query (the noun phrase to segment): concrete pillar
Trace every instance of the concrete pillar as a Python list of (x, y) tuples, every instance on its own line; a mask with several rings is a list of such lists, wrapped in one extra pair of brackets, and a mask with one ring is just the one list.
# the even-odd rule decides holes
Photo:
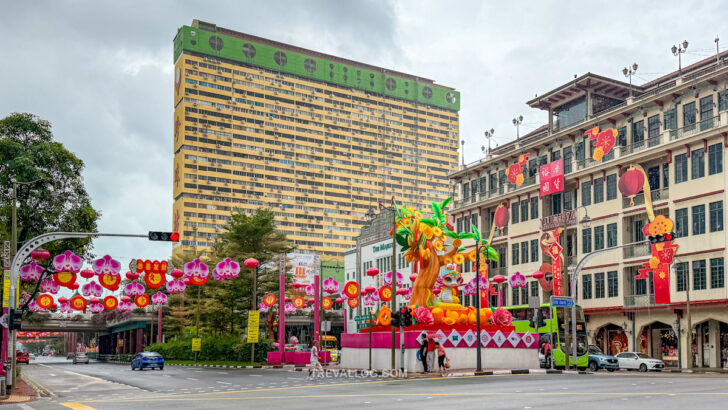
[(708, 343), (710, 347), (709, 355), (709, 359), (710, 367), (713, 368), (721, 367), (720, 358), (719, 326), (719, 323), (715, 320), (709, 320), (709, 338)]
[(144, 339), (144, 329), (139, 328), (137, 329), (136, 330), (136, 349), (134, 353), (137, 353), (143, 351), (145, 346)]

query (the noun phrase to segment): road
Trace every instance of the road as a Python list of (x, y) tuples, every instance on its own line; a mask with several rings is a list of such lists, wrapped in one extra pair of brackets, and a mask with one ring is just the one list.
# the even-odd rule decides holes
[(410, 409), (449, 408), (494, 408), (501, 409), (560, 408), (600, 409), (604, 408), (645, 409), (725, 408), (728, 397), (728, 377), (723, 375), (651, 374), (621, 372), (580, 375), (507, 375), (418, 379), (360, 378), (325, 378), (309, 382), (305, 373), (284, 369), (197, 369), (168, 366), (164, 371), (151, 370), (132, 372), (128, 366), (97, 363), (75, 366), (64, 361), (54, 362), (45, 359), (22, 368), (25, 376), (52, 393), (50, 397), (15, 408), (30, 409), (123, 409), (134, 408), (183, 410), (248, 408), (263, 409), (272, 408), (295, 409), (387, 408)]

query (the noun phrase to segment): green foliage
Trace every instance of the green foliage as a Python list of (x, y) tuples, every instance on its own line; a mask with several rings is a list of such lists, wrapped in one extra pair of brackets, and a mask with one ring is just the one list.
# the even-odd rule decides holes
[[(201, 350), (198, 354), (198, 361), (225, 361), (250, 362), (251, 345), (247, 343), (241, 342), (240, 337), (230, 336), (221, 337), (207, 336), (202, 336), (202, 343)], [(147, 351), (152, 351), (160, 353), (166, 360), (177, 360), (188, 361), (194, 359), (195, 354), (192, 350), (191, 338), (163, 343), (151, 344), (144, 349)], [(260, 363), (265, 362), (267, 358), (267, 353), (271, 351), (273, 342), (262, 338), (260, 342), (255, 344), (255, 362)]]

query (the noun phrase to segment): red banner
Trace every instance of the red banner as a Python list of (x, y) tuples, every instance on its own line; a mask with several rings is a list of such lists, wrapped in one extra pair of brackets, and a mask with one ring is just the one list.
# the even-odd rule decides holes
[(669, 275), (669, 264), (660, 264), (658, 268), (653, 270), (654, 294), (655, 300), (655, 304), (670, 304), (671, 302), (670, 296)]
[(562, 289), (562, 272), (560, 256), (552, 259), (552, 282), (553, 286), (554, 296), (563, 296)]
[(564, 189), (563, 159), (562, 159), (540, 166), (540, 197), (563, 191)]

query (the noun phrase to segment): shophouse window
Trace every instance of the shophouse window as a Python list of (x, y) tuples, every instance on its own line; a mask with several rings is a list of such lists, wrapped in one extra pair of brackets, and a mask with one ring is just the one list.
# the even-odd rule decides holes
[(610, 174), (612, 175), (607, 175), (606, 180), (606, 190), (607, 200), (613, 200), (617, 198), (617, 174)]
[(485, 176), (481, 177), (480, 177), (478, 181), (479, 187), (479, 192), (484, 193), (486, 193), (487, 189), (487, 180)]
[(604, 201), (604, 179), (602, 178), (598, 178), (594, 180), (594, 203), (600, 203)]
[(687, 285), (688, 263), (686, 262), (676, 263), (676, 276), (677, 274), (676, 283), (676, 288), (678, 292), (682, 292), (686, 291)]
[(583, 161), (585, 158), (585, 144), (583, 139), (581, 139), (574, 144), (575, 155), (576, 157), (576, 161)]
[(592, 297), (592, 275), (590, 274), (586, 274), (583, 276), (582, 285), (583, 299), (591, 299)]
[(692, 271), (693, 279), (693, 290), (702, 290), (706, 289), (706, 260), (698, 260), (692, 262), (692, 266), (693, 272)]
[(521, 221), (526, 222), (528, 219), (529, 205), (528, 200), (522, 200), (520, 204), (521, 220)]
[(551, 208), (552, 210), (551, 215), (560, 214), (562, 211), (562, 197), (561, 193), (551, 194)]
[(669, 187), (669, 164), (665, 163), (667, 164), (663, 164), (663, 187), (665, 188)]
[(572, 191), (568, 191), (563, 193), (564, 203), (564, 209), (567, 210), (573, 210), (573, 202), (574, 192)]
[(512, 288), (512, 301), (511, 305), (519, 305), (519, 297), (520, 291), (519, 293), (519, 288)]
[(594, 227), (594, 248), (595, 250), (599, 250), (604, 248), (604, 226), (602, 225), (603, 226), (598, 226)]
[(632, 143), (635, 147), (639, 147), (644, 140), (644, 122), (640, 120), (640, 121), (633, 122), (632, 127)]
[(723, 150), (722, 143), (717, 143), (719, 144), (714, 144), (708, 147), (708, 153), (709, 157), (708, 166), (708, 171), (709, 175), (712, 175), (722, 173), (722, 166)]
[(581, 201), (582, 206), (586, 206), (591, 205), (591, 183), (590, 181), (586, 181), (582, 183), (582, 187), (581, 191), (582, 203)]
[(712, 128), (714, 119), (713, 114), (713, 110), (714, 104), (712, 95), (709, 95), (700, 99), (700, 129), (704, 130)]
[(694, 235), (699, 235), (705, 233), (705, 205), (697, 205), (692, 207), (692, 228), (693, 226), (692, 233)]
[(709, 204), (710, 220), (710, 232), (717, 232), (723, 230), (723, 201), (717, 201)]
[(600, 298), (604, 298), (605, 296), (605, 275), (602, 271), (602, 273), (596, 273), (595, 276), (595, 298), (599, 299)]
[(512, 265), (515, 265), (519, 264), (519, 245), (518, 243), (514, 243), (513, 245), (512, 243)]
[(659, 114), (648, 118), (648, 146), (652, 147), (659, 144), (660, 124)]
[(663, 114), (664, 124), (664, 128), (667, 129), (673, 130), (677, 128), (677, 112), (676, 107), (672, 109), (664, 112)]
[(470, 197), (469, 184), (470, 183), (464, 183), (463, 186), (463, 197), (464, 199), (468, 199)]
[(529, 244), (528, 241), (525, 241), (521, 243), (521, 263), (525, 263), (524, 264), (529, 262), (529, 255), (528, 248)]
[(711, 289), (723, 288), (725, 283), (724, 266), (724, 258), (710, 258), (711, 280)]
[(530, 205), (531, 219), (537, 219), (539, 216), (539, 210), (538, 212), (539, 204), (539, 198), (535, 196), (530, 199)]
[(559, 150), (555, 150), (551, 152), (551, 162), (557, 161), (557, 160), (561, 159), (561, 151)]
[(591, 228), (585, 228), (583, 229), (582, 230), (582, 243), (583, 247), (582, 252), (583, 254), (587, 254), (591, 252), (592, 250), (592, 232)]
[(680, 154), (675, 156), (675, 184), (687, 181), (688, 174), (687, 159), (687, 154)]
[(695, 102), (691, 102), (683, 106), (683, 127), (684, 131), (690, 131), (695, 129), (696, 117), (696, 113)]
[(611, 271), (607, 273), (607, 279), (608, 297), (617, 297), (619, 292), (618, 291), (618, 271)]
[(531, 281), (533, 282), (530, 282), (530, 289), (531, 291), (530, 296), (533, 297), (538, 297), (539, 295), (538, 288), (539, 290), (539, 283), (535, 281)]
[(474, 199), (477, 195), (478, 189), (478, 183), (476, 180), (472, 180), (474, 181), (471, 181), (471, 195)]
[(617, 246), (617, 223), (607, 224), (607, 246), (608, 248)]
[(723, 90), (718, 92), (718, 107), (719, 111), (728, 110), (728, 90)]
[(564, 161), (563, 160), (564, 166), (564, 172), (565, 174), (569, 174), (572, 170), (572, 161), (573, 157), (572, 146), (568, 146), (563, 149)]
[(679, 238), (685, 237), (689, 235), (688, 226), (689, 226), (688, 219), (688, 208), (683, 208), (681, 209), (677, 209), (675, 213), (675, 227), (676, 237)]
[(624, 126), (618, 129), (617, 144), (618, 146), (623, 147), (627, 145), (627, 128), (628, 127)]
[(462, 218), (458, 218), (456, 223), (457, 227), (457, 231), (460, 232), (462, 231)]
[(705, 163), (704, 156), (705, 154), (704, 149), (700, 148), (693, 151), (691, 155), (691, 179), (696, 179), (704, 177), (705, 173)]
[[(634, 287), (634, 295), (646, 295), (652, 293), (653, 285), (653, 278), (651, 271), (648, 279), (633, 279)], [(649, 280), (649, 285), (648, 283)]]
[(511, 223), (515, 224), (519, 222), (520, 213), (519, 212), (519, 202), (514, 201), (511, 205), (511, 215), (512, 219)]

